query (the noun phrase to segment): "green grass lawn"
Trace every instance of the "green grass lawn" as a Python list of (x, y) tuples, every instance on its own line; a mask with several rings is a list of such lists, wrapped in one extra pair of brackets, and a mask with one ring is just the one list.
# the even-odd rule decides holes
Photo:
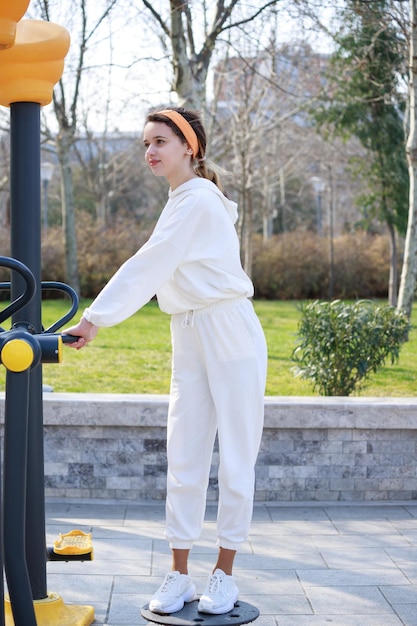
[[(171, 349), (168, 316), (160, 312), (155, 302), (151, 302), (139, 312), (118, 326), (101, 329), (95, 341), (78, 352), (65, 346), (63, 362), (59, 364), (44, 364), (43, 369), (44, 383), (52, 386), (55, 392), (135, 393), (164, 394), (169, 393)], [(299, 396), (314, 395), (311, 384), (293, 376), (291, 356), (294, 346), (300, 314), (296, 302), (278, 301), (255, 301), (255, 307), (265, 331), (269, 352), (269, 367), (266, 394), (271, 395)], [(413, 329), (409, 342), (402, 347), (399, 362), (393, 366), (388, 365), (375, 375), (360, 395), (365, 396), (417, 396), (417, 337)], [(63, 315), (68, 307), (65, 300), (43, 302), (43, 323), (46, 328)], [(0, 389), (4, 390), (5, 370), (2, 366), (0, 370)], [(74, 320), (78, 319), (89, 302), (85, 300), (80, 303), (79, 312)], [(3, 328), (8, 329), (11, 325), (5, 321)]]

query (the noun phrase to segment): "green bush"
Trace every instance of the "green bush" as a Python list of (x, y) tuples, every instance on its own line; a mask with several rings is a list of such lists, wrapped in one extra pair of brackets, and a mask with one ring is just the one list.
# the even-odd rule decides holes
[(301, 307), (301, 318), (298, 331), (298, 344), (293, 353), (292, 360), (296, 362), (295, 373), (300, 376), (313, 382), (313, 386), (322, 396), (347, 396), (363, 387), (365, 381), (382, 367), (389, 358), (392, 364), (398, 359), (401, 344), (407, 340), (410, 324), (406, 314), (397, 312), (393, 307), (363, 300), (350, 304), (338, 300), (330, 302), (315, 301)]

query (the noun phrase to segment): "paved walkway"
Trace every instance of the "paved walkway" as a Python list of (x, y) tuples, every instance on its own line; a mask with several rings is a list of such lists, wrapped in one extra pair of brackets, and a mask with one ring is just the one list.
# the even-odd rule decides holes
[[(237, 556), (235, 574), (241, 593), (241, 599), (258, 607), (261, 616), (254, 623), (260, 626), (417, 626), (417, 502), (394, 503), (351, 503), (284, 504), (270, 503), (256, 505), (250, 539)], [(47, 545), (52, 545), (59, 532), (65, 533), (74, 528), (93, 532), (94, 562), (48, 562), (48, 591), (59, 593), (66, 604), (93, 605), (96, 617), (93, 625), (132, 626), (147, 624), (139, 612), (170, 567), (170, 553), (164, 538), (164, 509), (162, 503), (124, 503), (92, 501), (65, 502), (47, 500)], [(209, 506), (202, 539), (191, 553), (190, 570), (200, 594), (215, 558), (215, 506)]]

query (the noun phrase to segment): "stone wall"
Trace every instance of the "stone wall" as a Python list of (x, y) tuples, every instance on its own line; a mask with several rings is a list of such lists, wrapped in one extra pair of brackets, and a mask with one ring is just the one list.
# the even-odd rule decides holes
[[(417, 498), (417, 399), (282, 397), (266, 397), (265, 402), (265, 429), (256, 470), (256, 500), (263, 501), (405, 500)], [(124, 499), (164, 499), (166, 460), (165, 456), (167, 396), (44, 393), (45, 468), (46, 496)], [(215, 449), (208, 498), (214, 501), (217, 497), (216, 471), (218, 456)], [(0, 396), (0, 423), (4, 417), (4, 395)]]

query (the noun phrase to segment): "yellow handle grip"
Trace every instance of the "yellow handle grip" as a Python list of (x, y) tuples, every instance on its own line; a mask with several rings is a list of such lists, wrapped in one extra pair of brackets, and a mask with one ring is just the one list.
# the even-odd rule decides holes
[(5, 344), (2, 349), (0, 355), (1, 361), (7, 370), (14, 372), (22, 372), (30, 368), (34, 359), (34, 353), (32, 345), (19, 337), (15, 339), (12, 339)]

